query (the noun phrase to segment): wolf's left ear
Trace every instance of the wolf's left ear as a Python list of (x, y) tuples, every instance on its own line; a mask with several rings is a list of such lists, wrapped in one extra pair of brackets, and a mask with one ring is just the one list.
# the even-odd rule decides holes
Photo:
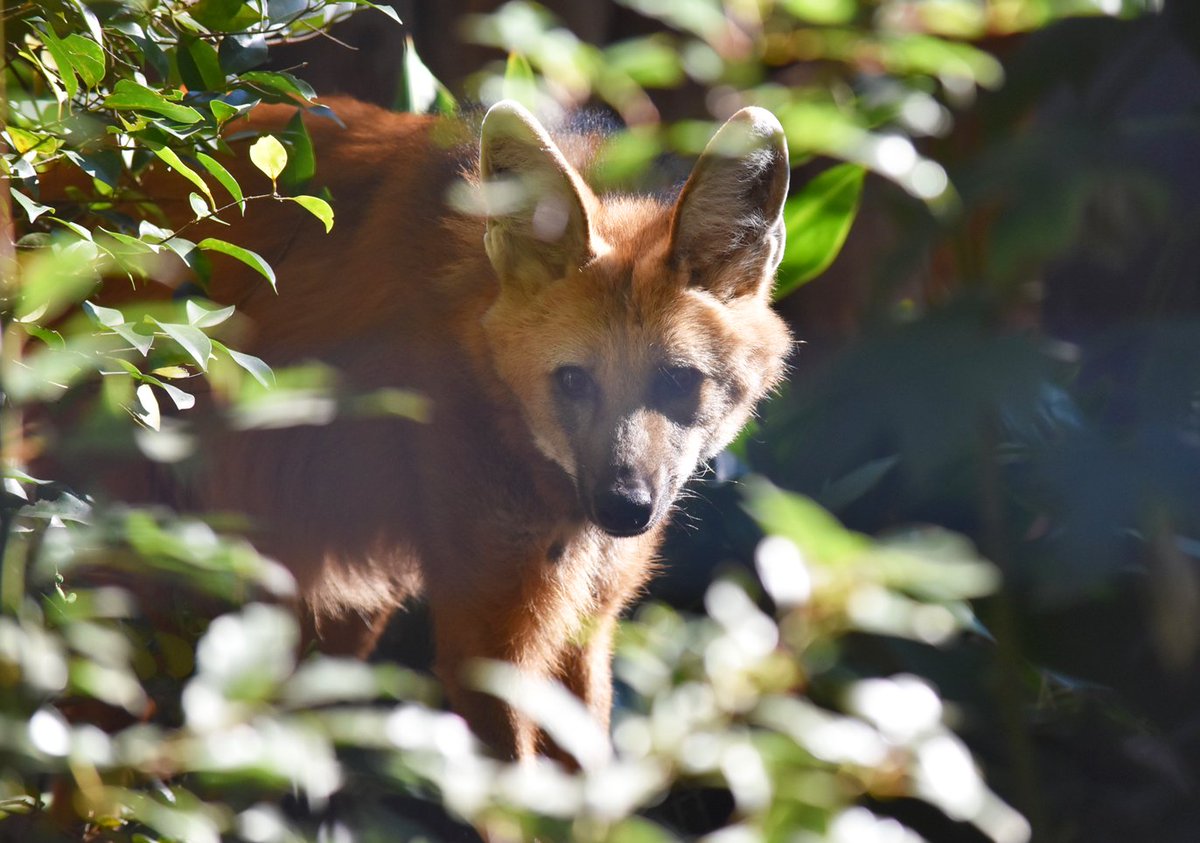
[(595, 255), (598, 241), (592, 233), (588, 212), (595, 198), (536, 118), (520, 104), (506, 99), (491, 107), (483, 120), (481, 132), (480, 169), (488, 215), (484, 247), (501, 281), (533, 286), (560, 277), (588, 262)]
[(768, 292), (784, 250), (785, 228), (782, 212), (789, 185), (790, 169), (785, 135), (779, 122), (770, 112), (755, 106), (738, 111), (718, 130), (701, 155), (676, 204), (672, 218), (671, 239), (672, 259), (688, 276), (691, 284), (705, 288), (725, 299)]

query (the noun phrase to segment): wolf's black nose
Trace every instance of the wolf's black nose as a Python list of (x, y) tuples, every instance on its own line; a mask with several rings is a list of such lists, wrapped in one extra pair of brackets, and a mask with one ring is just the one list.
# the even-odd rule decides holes
[(648, 484), (642, 479), (634, 477), (623, 477), (617, 481), (604, 484), (596, 490), (593, 500), (594, 516), (597, 524), (612, 536), (632, 536), (645, 532), (654, 522), (654, 499)]

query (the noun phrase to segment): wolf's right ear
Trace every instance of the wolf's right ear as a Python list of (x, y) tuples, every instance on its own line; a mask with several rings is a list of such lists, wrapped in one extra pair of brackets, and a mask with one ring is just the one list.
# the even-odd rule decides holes
[(767, 293), (783, 253), (785, 230), (782, 212), (789, 185), (790, 169), (786, 139), (781, 124), (768, 110), (749, 106), (734, 114), (714, 135), (699, 158), (677, 202), (671, 222), (671, 257), (693, 285), (707, 289), (723, 299)]
[(535, 117), (521, 105), (508, 99), (492, 106), (483, 120), (481, 133), (480, 168), (487, 218), (485, 249), (496, 272), (503, 282), (532, 285), (559, 278), (589, 262), (596, 254), (598, 242), (588, 220), (596, 199)]

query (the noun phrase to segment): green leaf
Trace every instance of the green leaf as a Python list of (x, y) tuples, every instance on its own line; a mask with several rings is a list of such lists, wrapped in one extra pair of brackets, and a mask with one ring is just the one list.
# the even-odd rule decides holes
[(213, 346), (208, 336), (198, 328), (191, 325), (166, 323), (155, 320), (153, 321), (170, 337), (181, 346), (202, 370), (207, 370), (208, 361), (212, 354)]
[(365, 0), (352, 0), (357, 6), (364, 6), (376, 10), (385, 14), (398, 24), (402, 24), (402, 21), (395, 9), (388, 5), (381, 5)]
[(31, 223), (36, 221), (40, 216), (54, 210), (52, 207), (41, 204), (26, 196), (21, 192), (14, 188), (10, 188), (11, 195), (25, 211)]
[(32, 132), (10, 125), (5, 130), (10, 138), (13, 149), (22, 156), (31, 150), (35, 150), (46, 155), (51, 155), (61, 147), (62, 140), (51, 135)]
[(784, 209), (787, 241), (775, 293), (777, 299), (785, 296), (817, 276), (831, 264), (841, 250), (857, 213), (865, 174), (863, 166), (848, 163), (835, 166), (816, 177), (797, 195), (788, 200)]
[(99, 306), (87, 301), (83, 301), (82, 307), (87, 315), (99, 325), (111, 328), (124, 323), (126, 321), (122, 312), (116, 309)]
[(239, 184), (230, 172), (214, 158), (203, 152), (197, 152), (196, 157), (198, 161), (229, 193), (238, 204), (240, 210), (245, 213), (245, 204), (244, 196)]
[(531, 108), (536, 106), (536, 96), (537, 90), (535, 74), (528, 60), (523, 54), (513, 51), (507, 57), (502, 89), (504, 98), (513, 99)]
[(210, 237), (203, 240), (197, 245), (201, 249), (218, 252), (234, 258), (248, 265), (264, 276), (275, 290), (276, 287), (276, 278), (274, 272), (268, 263), (259, 255), (252, 251), (220, 239)]
[(278, 177), (286, 167), (288, 160), (288, 154), (286, 149), (278, 139), (271, 135), (263, 135), (249, 148), (249, 156), (254, 165), (271, 179), (274, 185), (277, 181)]
[(675, 87), (681, 84), (684, 78), (684, 69), (678, 46), (669, 35), (661, 34), (630, 39), (608, 47), (604, 52), (605, 65), (625, 73), (641, 87)]
[(117, 185), (121, 174), (124, 170), (124, 166), (118, 153), (112, 150), (104, 150), (84, 155), (71, 150), (65, 150), (63, 154), (77, 166), (91, 177), (114, 189)]
[(427, 113), (434, 111), (441, 113), (452, 113), (457, 107), (453, 97), (445, 87), (436, 78), (420, 58), (410, 37), (406, 36), (400, 78), (393, 107), (395, 111), (415, 113)]
[(212, 209), (210, 207), (203, 197), (194, 192), (190, 192), (188, 198), (189, 204), (196, 220), (200, 220), (210, 215)]
[[(159, 246), (120, 232), (107, 230), (101, 227), (96, 229), (127, 248), (121, 252), (127, 254), (136, 254), (159, 253)], [(110, 243), (104, 244), (111, 252), (114, 244)]]
[(852, 21), (857, 11), (857, 3), (853, 0), (784, 0), (783, 5), (790, 13), (803, 20), (813, 23), (829, 25), (847, 24)]
[(222, 68), (226, 73), (241, 74), (265, 63), (268, 57), (268, 50), (265, 37), (261, 34), (233, 33), (223, 37), (218, 50), (218, 55)]
[(121, 79), (116, 84), (112, 93), (104, 100), (104, 106), (117, 110), (146, 111), (158, 114), (181, 123), (191, 124), (201, 121), (202, 115), (193, 108), (170, 101), (160, 93), (129, 79)]
[(161, 412), (152, 388), (149, 384), (141, 383), (136, 390), (137, 405), (129, 408), (130, 412), (140, 421), (148, 427), (154, 430), (159, 430), (161, 419)]
[(104, 52), (100, 45), (95, 41), (76, 33), (70, 33), (62, 42), (64, 47), (70, 55), (73, 67), (86, 87), (93, 88), (100, 84), (106, 73), (106, 60)]
[(66, 347), (66, 342), (63, 336), (57, 331), (34, 324), (22, 324), (22, 328), (26, 331), (27, 334), (38, 339), (51, 348), (58, 350), (64, 350)]
[(235, 311), (235, 306), (229, 306), (212, 310), (203, 307), (193, 300), (189, 299), (185, 303), (185, 310), (190, 324), (199, 328), (212, 327), (222, 323), (232, 316)]
[(78, 240), (62, 248), (56, 247), (38, 250), (22, 265), (22, 282), (19, 299), (14, 307), (17, 321), (49, 323), (62, 312), (87, 296), (109, 263), (96, 245), (88, 240)]
[[(223, 98), (216, 98), (209, 103), (209, 107), (218, 122), (223, 123), (247, 113), (261, 103), (261, 99), (255, 98), (246, 102), (230, 102)], [(245, 92), (239, 91), (228, 98), (242, 97)]]
[(170, 384), (158, 382), (157, 386), (164, 390), (172, 400), (178, 410), (183, 410), (189, 409), (195, 405), (195, 397), (181, 389)]
[(274, 374), (270, 367), (261, 359), (252, 355), (226, 348), (226, 352), (235, 363), (248, 372), (264, 387), (271, 387), (275, 381)]
[(168, 147), (155, 144), (151, 146), (151, 151), (171, 168), (186, 178), (201, 190), (211, 205), (215, 207), (216, 203), (207, 184), (195, 170), (182, 161), (178, 154)]
[(191, 16), (208, 30), (229, 32), (245, 30), (251, 25), (260, 22), (263, 16), (244, 0), (201, 0), (189, 9)]
[(110, 326), (113, 331), (125, 340), (144, 357), (148, 355), (153, 345), (154, 337), (148, 334), (143, 334), (137, 331), (132, 323), (124, 323)]
[(816, 563), (826, 565), (843, 563), (863, 553), (871, 544), (864, 535), (847, 530), (828, 512), (808, 498), (778, 489), (765, 479), (752, 477), (744, 481), (743, 490), (746, 508), (759, 524), (771, 535), (781, 535), (791, 540)]
[(316, 98), (316, 94), (312, 87), (305, 82), (290, 74), (277, 71), (247, 71), (238, 77), (239, 84), (247, 85), (268, 93), (274, 93), (284, 101), (292, 100), (297, 97), (307, 102), (311, 102)]
[(287, 198), (299, 204), (320, 220), (324, 224), (326, 233), (330, 232), (334, 223), (334, 215), (332, 207), (326, 201), (315, 196), (306, 195)]
[(184, 83), (192, 91), (204, 90), (224, 93), (227, 87), (225, 73), (222, 68), (217, 51), (206, 41), (195, 38), (181, 40), (177, 53), (177, 58), (180, 76)]
[(295, 189), (307, 183), (315, 175), (316, 167), (315, 154), (311, 138), (303, 120), (301, 111), (297, 111), (282, 133), (282, 138), (290, 150), (287, 162), (280, 176), (280, 180), (286, 190)]
[(104, 42), (102, 25), (94, 12), (85, 5), (84, 0), (69, 0), (76, 11), (84, 20), (89, 33), (97, 44), (103, 47)]
[(42, 36), (43, 43), (53, 58), (58, 70), (59, 77), (66, 91), (68, 98), (73, 99), (78, 93), (79, 89), (74, 67), (70, 52), (65, 45), (48, 23), (43, 29), (37, 30)]

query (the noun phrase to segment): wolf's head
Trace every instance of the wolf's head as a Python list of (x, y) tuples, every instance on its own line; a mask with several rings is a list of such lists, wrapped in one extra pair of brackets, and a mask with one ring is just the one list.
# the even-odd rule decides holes
[(519, 401), (535, 445), (572, 477), (587, 516), (611, 536), (642, 534), (660, 521), (697, 465), (727, 445), (743, 426), (757, 401), (778, 382), (791, 341), (785, 325), (770, 309), (770, 288), (785, 245), (782, 209), (789, 182), (788, 154), (781, 125), (768, 111), (747, 107), (733, 116), (710, 141), (674, 206), (645, 198), (596, 196), (533, 115), (512, 101), (494, 105), (483, 121), (480, 166), (489, 212), (484, 243), (500, 282), (500, 293), (483, 323), (498, 374)]

